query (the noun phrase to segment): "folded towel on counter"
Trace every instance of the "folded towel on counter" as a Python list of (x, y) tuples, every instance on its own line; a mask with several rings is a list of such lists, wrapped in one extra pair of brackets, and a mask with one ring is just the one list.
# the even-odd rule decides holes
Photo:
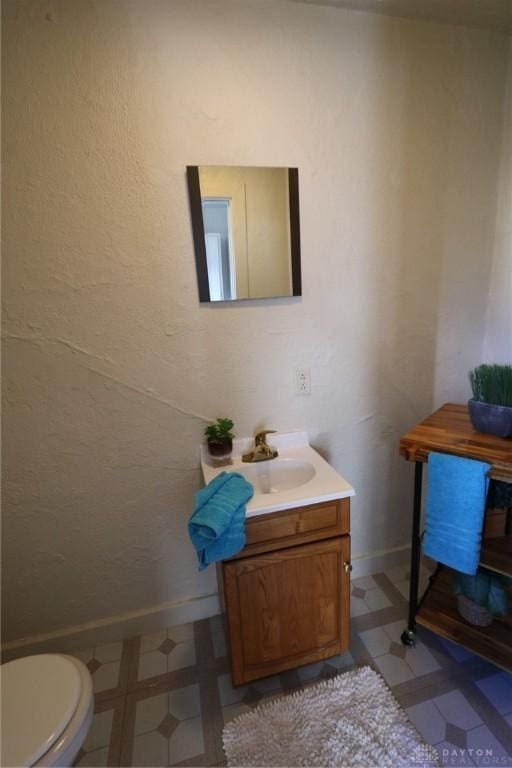
[(435, 560), (463, 573), (472, 575), (476, 573), (479, 561), (488, 483), (487, 473), (491, 467), (487, 463), (455, 456), (430, 452), (428, 460), (428, 474), (425, 531), (423, 550), (425, 554)]
[(196, 505), (188, 525), (189, 535), (197, 553), (200, 571), (213, 562), (227, 558), (235, 554), (245, 546), (245, 522), (246, 504), (253, 495), (253, 487), (241, 474), (222, 472), (196, 494)]

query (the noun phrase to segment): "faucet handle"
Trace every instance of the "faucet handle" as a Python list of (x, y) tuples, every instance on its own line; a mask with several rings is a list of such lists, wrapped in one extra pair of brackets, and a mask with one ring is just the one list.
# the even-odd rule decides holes
[(267, 430), (262, 430), (256, 433), (255, 438), (255, 446), (267, 445), (266, 438), (266, 434), (276, 433), (276, 430), (266, 429)]

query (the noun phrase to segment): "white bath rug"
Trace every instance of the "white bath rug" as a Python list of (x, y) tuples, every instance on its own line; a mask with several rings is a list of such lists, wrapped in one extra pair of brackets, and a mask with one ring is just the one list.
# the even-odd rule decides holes
[(274, 700), (238, 717), (226, 725), (223, 732), (223, 742), (229, 768), (247, 766), (251, 768), (277, 766), (281, 768), (292, 768), (296, 766), (324, 766), (378, 768), (425, 768), (438, 765), (436, 751), (423, 742), (381, 677), (369, 667), (363, 667), (317, 684), (303, 690)]

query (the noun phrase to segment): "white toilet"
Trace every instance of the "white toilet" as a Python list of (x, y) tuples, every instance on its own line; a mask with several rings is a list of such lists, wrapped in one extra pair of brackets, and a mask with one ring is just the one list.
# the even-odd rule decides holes
[(93, 711), (92, 679), (87, 667), (80, 661), (70, 656), (54, 654), (41, 654), (18, 659), (0, 666), (2, 708), (1, 715), (2, 734), (1, 765), (12, 768), (23, 766), (71, 766), (85, 739), (91, 723)]

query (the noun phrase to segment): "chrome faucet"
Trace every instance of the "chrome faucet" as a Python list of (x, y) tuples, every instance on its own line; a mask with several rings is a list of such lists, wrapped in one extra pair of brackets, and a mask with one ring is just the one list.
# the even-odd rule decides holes
[(267, 444), (266, 439), (266, 435), (277, 431), (275, 430), (261, 430), (255, 436), (255, 445), (254, 449), (242, 455), (242, 462), (250, 463), (270, 460), (278, 457), (278, 451)]

